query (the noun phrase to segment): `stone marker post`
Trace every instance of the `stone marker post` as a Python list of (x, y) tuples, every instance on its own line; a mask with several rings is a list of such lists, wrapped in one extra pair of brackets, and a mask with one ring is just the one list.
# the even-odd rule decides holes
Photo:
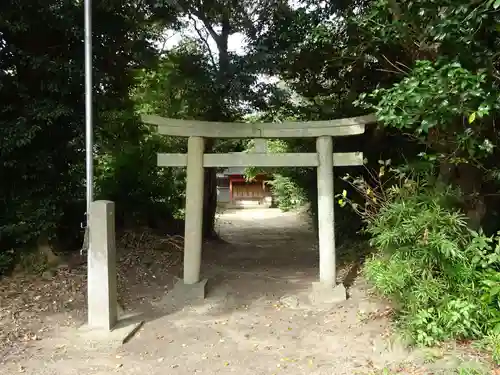
[(90, 242), (88, 252), (88, 279), (87, 283), (88, 287), (88, 324), (89, 328), (112, 330), (118, 320), (117, 313), (117, 282), (116, 259), (115, 218), (115, 207), (114, 202), (108, 201), (93, 201), (91, 205), (89, 220), (89, 224)]
[(322, 136), (317, 138), (318, 167), (317, 172), (318, 198), (318, 221), (320, 269), (320, 282), (333, 288), (336, 284), (336, 270), (334, 224), (334, 204), (333, 159), (333, 140), (331, 136)]
[(202, 233), (203, 213), (204, 191), (204, 169), (203, 165), (204, 145), (204, 138), (192, 136), (188, 140), (186, 192), (185, 217), (184, 274), (184, 284), (197, 284), (200, 280), (200, 272), (202, 252)]

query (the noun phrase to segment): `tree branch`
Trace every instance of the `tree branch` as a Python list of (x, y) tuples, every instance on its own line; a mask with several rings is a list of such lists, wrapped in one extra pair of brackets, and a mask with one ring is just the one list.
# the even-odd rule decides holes
[(193, 15), (189, 14), (189, 17), (193, 23), (194, 28), (195, 30), (207, 49), (211, 62), (212, 63), (214, 68), (217, 68), (217, 63), (213, 52), (208, 41), (208, 36), (207, 34), (203, 34), (201, 29), (197, 27), (197, 22)]
[(192, 14), (194, 14), (204, 25), (208, 32), (214, 40), (215, 41), (217, 45), (219, 45), (220, 39), (220, 35), (216, 33), (212, 25), (209, 21), (207, 17), (201, 11), (194, 9), (192, 9)]
[[(219, 36), (215, 31), (209, 21), (205, 15), (200, 9), (192, 5), (185, 4), (181, 4), (178, 0), (170, 0), (169, 2), (177, 8), (181, 13), (185, 13), (192, 21), (193, 15), (197, 17), (204, 25), (207, 30), (216, 43), (218, 44)], [(200, 7), (201, 7), (201, 4), (196, 4)]]

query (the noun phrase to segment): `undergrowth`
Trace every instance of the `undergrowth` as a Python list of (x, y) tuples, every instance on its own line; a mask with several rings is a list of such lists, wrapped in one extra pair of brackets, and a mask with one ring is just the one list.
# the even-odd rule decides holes
[[(479, 369), (464, 367), (462, 367), (447, 373), (449, 375), (489, 375), (489, 374)], [(404, 372), (396, 372), (392, 371), (387, 368), (385, 368), (379, 371), (370, 373), (370, 375), (394, 375), (401, 374)]]
[(429, 179), (410, 178), (399, 174), (391, 183), (383, 182), (376, 176), (377, 184), (368, 183), (363, 179), (346, 178), (366, 200), (365, 206), (358, 205), (349, 199), (345, 191), (338, 200), (343, 205), (347, 203), (363, 216), (375, 253), (364, 265), (364, 274), (380, 294), (391, 299), (396, 307), (398, 325), (409, 339), (416, 344), (430, 346), (446, 340), (481, 339), (494, 355), (494, 360), (499, 361), (500, 309), (500, 237), (487, 235), (468, 229), (466, 218), (457, 205), (459, 192), (428, 182)]
[(305, 194), (301, 188), (289, 177), (278, 174), (273, 174), (273, 180), (266, 182), (270, 185), (277, 207), (286, 212), (291, 210), (296, 209), (304, 205), (306, 201)]

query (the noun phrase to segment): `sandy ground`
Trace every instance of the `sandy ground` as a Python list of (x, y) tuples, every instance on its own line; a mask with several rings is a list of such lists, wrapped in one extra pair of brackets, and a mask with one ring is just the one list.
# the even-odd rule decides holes
[[(206, 300), (198, 304), (175, 309), (162, 297), (172, 285), (174, 271), (164, 271), (169, 277), (154, 276), (159, 282), (149, 287), (138, 285), (131, 289), (137, 298), (130, 308), (143, 313), (147, 322), (132, 340), (120, 347), (104, 342), (84, 342), (74, 338), (74, 326), (56, 323), (65, 314), (52, 317), (53, 329), (40, 340), (32, 340), (25, 350), (9, 357), (1, 366), (0, 374), (75, 375), (134, 374), (149, 375), (182, 374), (237, 374), (241, 375), (304, 374), (346, 375), (359, 374), (452, 374), (450, 359), (435, 361), (424, 368), (425, 357), (406, 350), (391, 337), (386, 304), (367, 294), (367, 285), (357, 274), (357, 264), (347, 258), (339, 261), (339, 282), (346, 280), (349, 296), (346, 302), (326, 308), (313, 307), (307, 299), (311, 284), (318, 276), (318, 255), (315, 237), (303, 215), (296, 213), (283, 213), (272, 208), (227, 211), (219, 217), (220, 234), (226, 242), (206, 244), (202, 273), (208, 280)], [(394, 372), (383, 372), (385, 367), (392, 367)]]

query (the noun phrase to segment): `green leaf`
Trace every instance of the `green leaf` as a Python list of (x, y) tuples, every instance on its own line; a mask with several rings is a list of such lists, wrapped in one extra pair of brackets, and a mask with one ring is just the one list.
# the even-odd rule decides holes
[[(470, 124), (475, 121), (476, 117), (476, 112), (472, 112), (469, 117), (468, 120), (469, 124)], [(499, 1), (500, 1), (500, 0), (497, 0)]]
[(489, 292), (490, 296), (495, 296), (500, 295), (500, 286), (496, 286), (491, 289), (490, 290)]
[[(494, 328), (493, 327), (493, 332), (496, 333), (500, 333), (500, 323), (496, 324)], [(499, 1), (500, 1), (500, 0), (497, 0)]]
[(496, 0), (493, 5), (493, 8), (496, 9), (500, 7), (500, 0)]

